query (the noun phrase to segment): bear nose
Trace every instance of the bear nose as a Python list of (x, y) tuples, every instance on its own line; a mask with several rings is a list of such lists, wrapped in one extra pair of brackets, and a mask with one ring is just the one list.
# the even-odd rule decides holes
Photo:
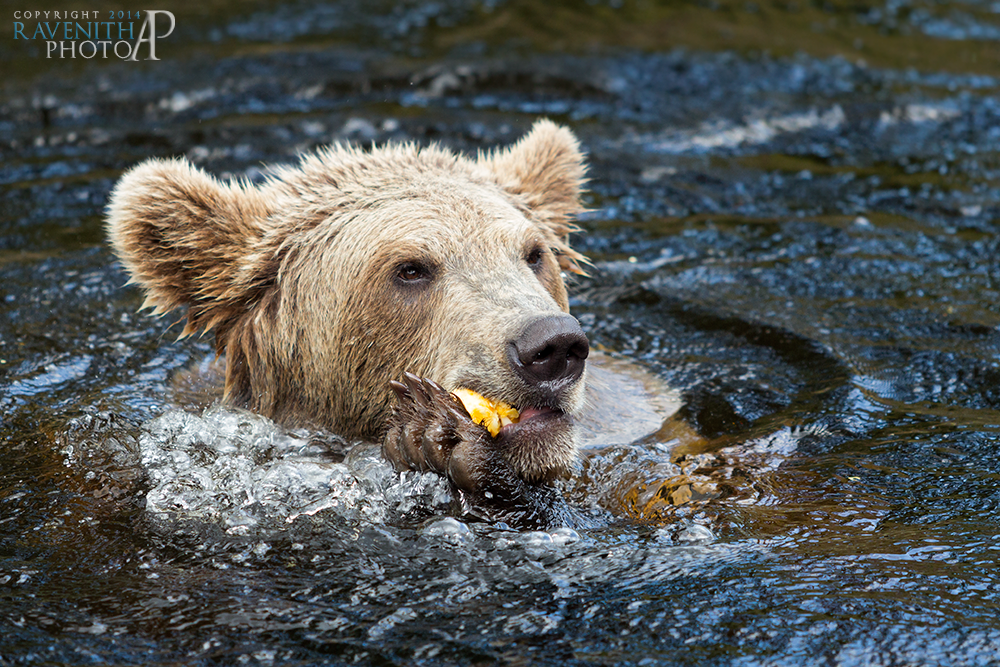
[(526, 381), (534, 385), (547, 384), (554, 390), (579, 378), (582, 374), (589, 351), (589, 343), (577, 320), (571, 316), (563, 314), (542, 317), (529, 323), (509, 345), (508, 352), (514, 370)]

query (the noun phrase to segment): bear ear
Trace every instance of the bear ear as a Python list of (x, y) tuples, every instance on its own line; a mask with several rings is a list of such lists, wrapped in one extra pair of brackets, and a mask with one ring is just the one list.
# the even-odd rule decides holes
[(529, 133), (512, 146), (479, 158), (479, 163), (489, 169), (502, 188), (514, 195), (529, 209), (531, 216), (550, 231), (556, 239), (553, 249), (557, 251), (563, 269), (583, 274), (578, 262), (587, 262), (586, 258), (569, 246), (568, 235), (581, 230), (571, 220), (586, 209), (581, 204), (582, 189), (586, 181), (586, 162), (578, 141), (571, 131), (544, 118), (536, 122)]
[(188, 305), (188, 317), (182, 336), (215, 328), (247, 310), (247, 306), (275, 279), (277, 268), (255, 249), (264, 236), (264, 223), (271, 211), (259, 190), (251, 185), (224, 184), (182, 159), (148, 160), (124, 174), (111, 194), (107, 210), (107, 230), (112, 247), (131, 276), (130, 283), (138, 283), (147, 293), (143, 308), (151, 308), (159, 315), (184, 305)]

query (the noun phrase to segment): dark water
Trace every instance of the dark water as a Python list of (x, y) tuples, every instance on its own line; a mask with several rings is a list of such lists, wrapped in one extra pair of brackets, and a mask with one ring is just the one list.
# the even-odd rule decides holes
[[(1000, 189), (1000, 17), (994, 2), (885, 2), (537, 3), (536, 2), (206, 3), (176, 9), (178, 31), (157, 47), (161, 62), (59, 61), (4, 32), (0, 45), (0, 467), (0, 664), (414, 664), (987, 665), (1000, 663), (1000, 265)], [(628, 515), (599, 530), (515, 533), (447, 518), (446, 491), (433, 477), (396, 478), (373, 453), (322, 434), (288, 433), (255, 416), (224, 410), (182, 411), (171, 378), (207, 358), (209, 340), (175, 342), (176, 328), (136, 313), (141, 300), (103, 244), (102, 206), (120, 171), (148, 156), (184, 155), (212, 172), (256, 178), (262, 166), (334, 140), (439, 142), (465, 151), (514, 141), (541, 114), (572, 126), (590, 154), (592, 182), (580, 248), (595, 261), (594, 275), (573, 286), (573, 307), (594, 344), (636, 362), (684, 392), (686, 418), (715, 443), (708, 453), (658, 439), (592, 454), (565, 491), (579, 503), (598, 501)], [(686, 484), (695, 492), (680, 506), (655, 493)], [(707, 500), (697, 493), (699, 475), (725, 480)]]

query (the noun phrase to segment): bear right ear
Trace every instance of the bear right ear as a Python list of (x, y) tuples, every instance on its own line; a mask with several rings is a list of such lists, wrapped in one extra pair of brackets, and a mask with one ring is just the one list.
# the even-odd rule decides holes
[(581, 230), (571, 221), (585, 210), (580, 199), (586, 179), (586, 162), (577, 139), (569, 129), (545, 119), (536, 122), (529, 133), (512, 146), (479, 158), (479, 162), (490, 170), (501, 187), (520, 198), (535, 219), (550, 232), (555, 240), (553, 246), (558, 252), (562, 268), (575, 273), (584, 274), (578, 263), (587, 263), (587, 259), (569, 246), (568, 234)]
[[(182, 336), (216, 327), (246, 310), (248, 303), (274, 280), (278, 267), (252, 251), (264, 235), (264, 222), (272, 212), (261, 192), (252, 185), (224, 184), (182, 159), (162, 160), (147, 160), (124, 174), (112, 192), (107, 210), (107, 231), (114, 250), (131, 276), (130, 283), (138, 283), (147, 293), (143, 308), (151, 307), (158, 316), (183, 305), (188, 305), (188, 317)], [(256, 261), (247, 261), (249, 255), (256, 255)]]

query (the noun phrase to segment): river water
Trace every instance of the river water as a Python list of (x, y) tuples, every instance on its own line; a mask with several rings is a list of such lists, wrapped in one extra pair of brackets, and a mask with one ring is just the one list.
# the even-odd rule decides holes
[[(177, 31), (156, 45), (160, 62), (47, 59), (44, 43), (14, 40), (8, 28), (0, 42), (0, 571), (0, 664), (992, 665), (1000, 663), (1000, 240), (996, 220), (1000, 206), (1000, 13), (990, 2), (637, 2), (396, 2), (280, 3), (261, 1), (176, 6)], [(522, 533), (451, 517), (447, 487), (432, 476), (395, 476), (372, 449), (323, 433), (287, 431), (258, 416), (204, 403), (183, 378), (212, 360), (209, 339), (175, 341), (178, 326), (137, 313), (142, 300), (106, 247), (101, 218), (107, 195), (122, 170), (148, 156), (184, 155), (213, 173), (256, 179), (262, 168), (329, 142), (435, 141), (466, 152), (509, 143), (542, 114), (572, 127), (589, 153), (591, 182), (578, 247), (594, 261), (592, 275), (572, 285), (572, 307), (595, 347), (646, 370), (682, 394), (684, 418), (712, 443), (708, 448), (659, 437), (589, 452), (562, 491), (606, 518), (601, 528)]]

